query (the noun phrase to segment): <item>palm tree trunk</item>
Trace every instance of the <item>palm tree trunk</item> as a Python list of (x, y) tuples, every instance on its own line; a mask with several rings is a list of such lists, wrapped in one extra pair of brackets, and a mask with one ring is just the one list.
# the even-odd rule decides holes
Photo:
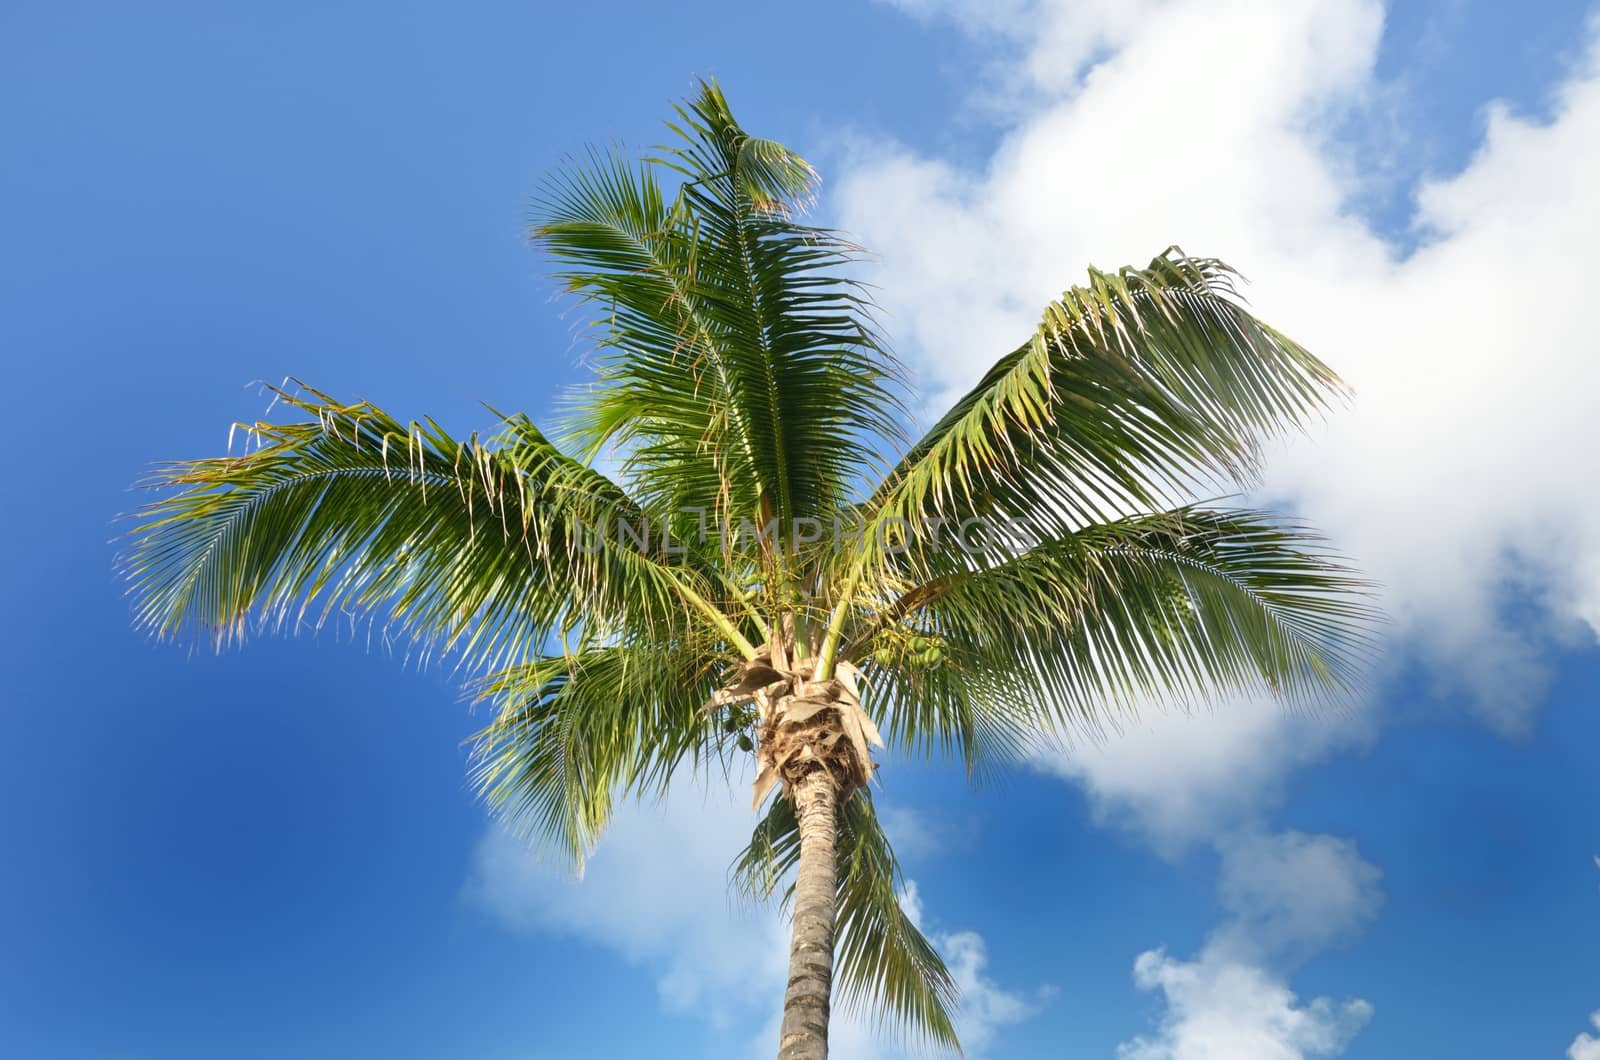
[(780, 1037), (779, 1060), (827, 1060), (836, 906), (836, 856), (837, 802), (834, 781), (827, 768), (812, 768), (792, 789), (800, 836), (800, 855), (795, 892), (789, 975)]

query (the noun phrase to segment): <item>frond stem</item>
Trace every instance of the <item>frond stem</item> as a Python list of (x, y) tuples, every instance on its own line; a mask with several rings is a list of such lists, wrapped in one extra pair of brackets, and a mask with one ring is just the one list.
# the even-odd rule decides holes
[(748, 661), (757, 657), (758, 651), (738, 630), (724, 613), (676, 577), (669, 579), (682, 598), (701, 612), (712, 624), (743, 656)]

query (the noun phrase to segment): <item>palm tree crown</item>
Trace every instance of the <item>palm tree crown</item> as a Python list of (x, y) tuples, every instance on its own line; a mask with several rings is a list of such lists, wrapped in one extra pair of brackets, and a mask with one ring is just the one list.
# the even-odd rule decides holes
[(1306, 531), (1266, 512), (1188, 504), (1200, 491), (1229, 492), (1249, 481), (1260, 440), (1315, 415), (1341, 387), (1323, 363), (1245, 309), (1227, 265), (1168, 250), (1145, 267), (1097, 272), (1046, 307), (1038, 326), (916, 443), (904, 445), (901, 378), (851, 269), (861, 252), (839, 234), (798, 219), (816, 176), (792, 150), (745, 133), (710, 83), (669, 122), (675, 142), (641, 163), (597, 151), (544, 185), (532, 231), (568, 289), (594, 311), (595, 380), (574, 397), (555, 442), (523, 415), (504, 415), (492, 437), (453, 438), (431, 420), (409, 422), (305, 388), (279, 394), (298, 418), (250, 425), (245, 454), (163, 466), (124, 559), (138, 621), (165, 636), (199, 633), (228, 645), (254, 627), (297, 627), (306, 616), (356, 611), (460, 660), (497, 713), (477, 739), (476, 781), (503, 817), (581, 865), (621, 800), (660, 793), (676, 775), (753, 755), (760, 820), (733, 876), (763, 897), (790, 880), (796, 935), (781, 1056), (824, 1056), (835, 962), (840, 996), (916, 1037), (954, 1046), (955, 985), (938, 955), (898, 904), (899, 870), (870, 800), (871, 747), (957, 760), (974, 776), (1074, 729), (1093, 730), (1144, 701), (1261, 684), (1298, 703), (1339, 692), (1357, 671), (1371, 614), (1361, 583)]

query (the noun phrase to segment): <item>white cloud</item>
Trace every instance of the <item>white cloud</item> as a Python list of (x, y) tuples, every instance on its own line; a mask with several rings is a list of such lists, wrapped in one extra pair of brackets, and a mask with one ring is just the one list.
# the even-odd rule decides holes
[(1118, 1060), (1284, 1060), (1337, 1055), (1372, 1016), (1372, 1006), (1359, 998), (1338, 1002), (1323, 997), (1301, 1004), (1284, 980), (1283, 969), (1366, 926), (1381, 903), (1378, 870), (1359, 856), (1354, 843), (1333, 837), (1289, 831), (1274, 835), (1247, 833), (1220, 837), (1219, 902), (1229, 914), (1192, 961), (1177, 960), (1159, 948), (1141, 953), (1134, 965), (1135, 984), (1145, 990), (1160, 990), (1165, 1006), (1154, 1035), (1136, 1037), (1118, 1048)]
[(1194, 962), (1176, 961), (1157, 949), (1140, 954), (1134, 969), (1135, 982), (1141, 989), (1162, 991), (1167, 1007), (1156, 1036), (1137, 1038), (1118, 1047), (1117, 1060), (1296, 1060), (1339, 1055), (1371, 1017), (1372, 1007), (1362, 1000), (1335, 1001), (1320, 997), (1304, 1004), (1279, 980), (1255, 967), (1232, 960), (1209, 950)]
[(1250, 833), (1230, 835), (1220, 839), (1221, 867), (1218, 883), (1219, 901), (1232, 916), (1214, 935), (1210, 947), (1233, 956), (1292, 962), (1345, 939), (1374, 919), (1381, 903), (1380, 870), (1360, 857), (1355, 842), (1326, 835), (1311, 835), (1291, 830), (1272, 835)]
[(875, 799), (875, 809), (886, 833), (890, 838), (897, 856), (903, 862), (934, 856), (949, 849), (952, 839), (947, 822), (932, 819), (920, 811), (904, 806), (887, 803), (880, 799)]
[[(1078, 3), (1040, 4), (1023, 0), (890, 0), (891, 5), (923, 20), (950, 19), (972, 34), (1029, 43), (1021, 68), (1006, 78), (1004, 87), (1015, 93), (1043, 90), (1067, 93), (1074, 91), (1085, 65), (1103, 50), (1123, 46), (1162, 6), (1161, 0), (1126, 0), (1122, 3)], [(1007, 71), (998, 69), (991, 73), (1003, 77)]]
[(1328, 717), (1287, 715), (1281, 705), (1263, 698), (1237, 697), (1193, 713), (1151, 707), (1111, 737), (1040, 757), (1039, 766), (1085, 786), (1098, 821), (1134, 829), (1167, 856), (1179, 854), (1191, 841), (1213, 838), (1248, 826), (1272, 803), (1286, 774), (1321, 757), (1333, 750), (1370, 739), (1369, 720), (1357, 714)]
[(1351, 935), (1371, 921), (1381, 901), (1378, 870), (1359, 856), (1353, 841), (1289, 831), (1274, 835), (1247, 832), (1217, 839), (1222, 866), (1218, 885), (1220, 903), (1229, 913), (1192, 962), (1175, 959), (1159, 948), (1141, 953), (1134, 964), (1134, 982), (1143, 990), (1160, 990), (1165, 1006), (1154, 1035), (1137, 1037), (1119, 1047), (1117, 1060), (1285, 1060), (1338, 1055), (1370, 1019), (1373, 1006), (1360, 999), (1336, 1001), (1323, 997), (1301, 1004), (1283, 977), (1281, 969)]
[[(1600, 1038), (1588, 1033), (1579, 1033), (1567, 1049), (1567, 1060), (1600, 1060)], [(1600, 1033), (1600, 1010), (1591, 1015), (1590, 1020), (1596, 1031)]]
[(706, 1011), (717, 1024), (726, 1024), (782, 995), (787, 941), (784, 926), (770, 909), (741, 909), (728, 890), (728, 867), (747, 841), (755, 820), (734, 793), (703, 793), (685, 785), (665, 804), (626, 807), (587, 866), (582, 880), (543, 860), (524, 843), (497, 827), (481, 839), (467, 889), (469, 896), (510, 926), (526, 931), (575, 937), (609, 946), (631, 963), (655, 973), (661, 998), (670, 1011)]

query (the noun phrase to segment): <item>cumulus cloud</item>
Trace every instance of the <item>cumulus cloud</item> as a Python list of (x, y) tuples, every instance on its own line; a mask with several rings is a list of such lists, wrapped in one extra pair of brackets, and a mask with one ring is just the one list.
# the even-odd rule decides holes
[[(1084, 264), (1142, 263), (1171, 243), (1228, 260), (1248, 273), (1253, 307), (1331, 362), (1357, 390), (1356, 402), (1302, 439), (1273, 448), (1258, 500), (1295, 509), (1383, 584), (1395, 667), (1417, 664), (1442, 700), (1509, 734), (1525, 729), (1548, 684), (1552, 652), (1592, 644), (1600, 622), (1600, 497), (1589, 484), (1600, 429), (1588, 406), (1600, 383), (1600, 350), (1580, 306), (1589, 303), (1586, 262), (1600, 228), (1600, 47), (1592, 40), (1576, 67), (1556, 69), (1548, 115), (1540, 120), (1489, 105), (1480, 147), (1462, 172), (1423, 178), (1378, 198), (1415, 203), (1409, 231), (1379, 231), (1360, 210), (1405, 169), (1384, 158), (1405, 115), (1403, 89), (1375, 75), (1385, 10), (1379, 0), (1286, 0), (1269, 6), (1237, 0), (1005, 0), (897, 0), (917, 17), (950, 19), (993, 49), (1007, 75), (985, 87), (984, 103), (1001, 123), (997, 149), (978, 166), (960, 167), (884, 138), (857, 135), (833, 201), (841, 222), (880, 255), (878, 281), (894, 337), (923, 380), (929, 414), (936, 414), (1034, 326), (1040, 306), (1081, 277)], [(1283, 976), (1294, 963), (1367, 922), (1378, 907), (1377, 871), (1341, 839), (1272, 833), (1266, 822), (1289, 774), (1324, 755), (1375, 739), (1379, 726), (1365, 703), (1340, 718), (1297, 718), (1268, 702), (1236, 697), (1190, 714), (1152, 710), (1108, 741), (1045, 757), (1041, 766), (1083, 786), (1099, 821), (1132, 829), (1169, 857), (1202, 842), (1221, 854), (1219, 890), (1230, 915), (1192, 962), (1147, 952), (1138, 981), (1168, 1001), (1160, 1035), (1128, 1045), (1128, 1056), (1207, 1056), (1208, 1041), (1260, 1041), (1245, 1057), (1313, 1056), (1336, 1052), (1367, 1016), (1364, 1004), (1296, 1003)], [(1263, 990), (1256, 1008), (1216, 1010), (1245, 987)], [(1285, 878), (1258, 888), (1245, 866)], [(1288, 879), (1319, 892), (1300, 903)]]
[[(1586, 1033), (1580, 1033), (1574, 1039), (1567, 1051), (1567, 1060), (1600, 1060), (1600, 1037)], [(1590, 1021), (1596, 1031), (1600, 1033), (1600, 1010), (1590, 1016)]]
[(1338, 1055), (1372, 1016), (1372, 1007), (1362, 1000), (1334, 1001), (1322, 997), (1302, 1004), (1286, 986), (1260, 969), (1209, 951), (1193, 962), (1174, 960), (1160, 950), (1143, 953), (1135, 964), (1135, 980), (1140, 989), (1161, 991), (1167, 1007), (1156, 1034), (1119, 1045), (1117, 1060), (1297, 1060)]
[(969, 930), (942, 933), (931, 929), (915, 882), (909, 880), (901, 901), (914, 924), (932, 940), (943, 956), (961, 992), (960, 1034), (965, 1054), (980, 1058), (984, 1056), (997, 1031), (1006, 1026), (1023, 1021), (1037, 1011), (1038, 1002), (1049, 996), (1050, 989), (1042, 989), (1034, 1000), (1001, 986), (986, 974), (988, 962), (986, 945), (981, 935)]
[(1302, 1003), (1288, 987), (1283, 969), (1360, 929), (1375, 915), (1381, 899), (1378, 869), (1361, 858), (1353, 842), (1332, 837), (1291, 832), (1232, 836), (1220, 842), (1219, 901), (1229, 914), (1192, 961), (1177, 960), (1158, 948), (1141, 953), (1134, 964), (1134, 983), (1142, 990), (1159, 991), (1165, 1004), (1154, 1034), (1136, 1037), (1118, 1048), (1118, 1060), (1283, 1060), (1338, 1055), (1371, 1018), (1373, 1006), (1361, 999), (1336, 1000), (1321, 997)]

